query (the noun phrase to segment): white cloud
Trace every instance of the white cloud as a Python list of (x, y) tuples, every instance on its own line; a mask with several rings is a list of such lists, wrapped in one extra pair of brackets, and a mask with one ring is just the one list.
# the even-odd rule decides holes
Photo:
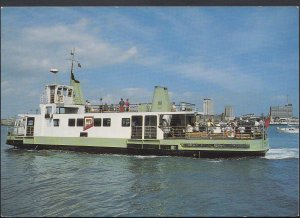
[(218, 67), (211, 65), (209, 67), (203, 64), (196, 62), (189, 62), (191, 63), (179, 64), (173, 66), (169, 66), (173, 71), (182, 76), (190, 79), (196, 81), (203, 83), (208, 82), (213, 84), (224, 89), (225, 90), (229, 90), (233, 92), (249, 92), (249, 93), (261, 91), (263, 87), (262, 81), (254, 77), (249, 76), (245, 73), (241, 72), (238, 67), (232, 66), (233, 67), (222, 68), (222, 66)]
[(37, 26), (21, 29), (23, 30), (15, 30), (15, 34), (18, 35), (17, 39), (12, 40), (4, 34), (4, 38), (2, 46), (3, 62), (5, 65), (3, 74), (6, 75), (8, 68), (16, 74), (21, 77), (26, 75), (19, 73), (25, 71), (29, 74), (35, 75), (40, 74), (41, 71), (47, 71), (55, 65), (61, 71), (66, 71), (68, 68), (68, 63), (65, 59), (70, 57), (68, 53), (72, 48), (76, 48), (77, 52), (75, 55), (77, 55), (85, 69), (94, 69), (104, 65), (111, 65), (128, 61), (134, 58), (138, 53), (138, 48), (134, 46), (126, 48), (120, 48), (107, 42), (101, 38), (101, 35), (93, 35), (88, 26), (89, 22), (87, 19), (82, 19), (76, 23), (68, 25), (66, 24), (57, 24), (50, 26)]
[(151, 102), (152, 98), (153, 90), (148, 90), (144, 88), (138, 87), (127, 87), (129, 88), (124, 88), (116, 90), (101, 89), (101, 91), (97, 91), (93, 90), (93, 93), (98, 93), (89, 95), (90, 99), (91, 99), (90, 102), (94, 104), (99, 104), (100, 102), (100, 97), (102, 98), (102, 102), (104, 103), (111, 104), (118, 104), (122, 97), (124, 101), (129, 98), (129, 102), (133, 104), (145, 102)]

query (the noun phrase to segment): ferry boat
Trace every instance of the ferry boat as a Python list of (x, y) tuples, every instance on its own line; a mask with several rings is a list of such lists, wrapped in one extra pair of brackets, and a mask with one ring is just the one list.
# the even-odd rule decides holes
[[(222, 127), (209, 121), (202, 112), (197, 111), (194, 104), (184, 102), (179, 105), (172, 106), (166, 87), (155, 86), (151, 104), (147, 103), (130, 105), (127, 111), (118, 105), (92, 105), (86, 107), (81, 88), (80, 81), (76, 80), (74, 74), (74, 51), (71, 58), (70, 85), (51, 84), (46, 85), (40, 100), (40, 114), (19, 114), (14, 126), (9, 131), (7, 137), (7, 144), (24, 149), (46, 149), (80, 151), (84, 152), (141, 155), (188, 156), (201, 158), (259, 156), (264, 156), (269, 149), (269, 144), (266, 126), (259, 127), (255, 126), (247, 127), (249, 131), (239, 131), (240, 128)], [(54, 74), (58, 70), (52, 70)]]

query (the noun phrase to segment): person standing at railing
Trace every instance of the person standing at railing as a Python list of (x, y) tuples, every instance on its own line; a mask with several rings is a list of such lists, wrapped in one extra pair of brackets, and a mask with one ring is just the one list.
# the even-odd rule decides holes
[(207, 123), (207, 133), (210, 132), (211, 126), (211, 120), (209, 119)]
[(85, 112), (88, 112), (88, 100), (86, 100), (85, 107)]
[(124, 107), (125, 101), (124, 103), (123, 99), (122, 97), (119, 103), (119, 110), (120, 112), (124, 112)]
[(104, 105), (104, 111), (108, 111), (108, 106), (106, 102)]
[(129, 99), (127, 99), (125, 103), (125, 111), (128, 112), (129, 110)]
[(173, 112), (176, 112), (176, 106), (174, 101), (173, 103), (171, 111)]
[(101, 114), (103, 111), (103, 105), (102, 98), (100, 98), (100, 103), (99, 108)]
[(91, 108), (92, 108), (91, 104), (88, 100), (87, 107), (87, 112), (91, 112)]
[(110, 111), (115, 111), (114, 105), (112, 103), (110, 106)]

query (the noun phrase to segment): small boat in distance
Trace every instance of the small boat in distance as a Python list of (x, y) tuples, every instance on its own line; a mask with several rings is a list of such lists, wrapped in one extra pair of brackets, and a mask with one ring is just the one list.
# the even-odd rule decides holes
[(286, 125), (288, 126), (284, 127), (277, 127), (277, 131), (279, 132), (286, 133), (299, 133), (299, 124), (300, 123), (296, 124), (293, 122), (291, 122), (291, 119), (287, 119), (287, 123)]
[(299, 126), (293, 126), (289, 125), (286, 127), (277, 127), (277, 131), (279, 132), (286, 133), (294, 133), (298, 134), (297, 133), (299, 134)]

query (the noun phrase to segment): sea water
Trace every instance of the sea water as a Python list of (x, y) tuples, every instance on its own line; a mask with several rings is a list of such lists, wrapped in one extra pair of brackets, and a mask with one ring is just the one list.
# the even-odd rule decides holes
[(228, 159), (202, 159), (182, 157), (137, 156), (101, 154), (93, 154), (59, 151), (42, 151), (13, 149), (5, 143), (7, 131), (6, 127), (1, 127), (1, 216), (8, 216), (298, 216), (299, 209), (299, 134), (278, 133), (275, 126), (270, 126), (269, 131), (270, 149), (265, 157)]

